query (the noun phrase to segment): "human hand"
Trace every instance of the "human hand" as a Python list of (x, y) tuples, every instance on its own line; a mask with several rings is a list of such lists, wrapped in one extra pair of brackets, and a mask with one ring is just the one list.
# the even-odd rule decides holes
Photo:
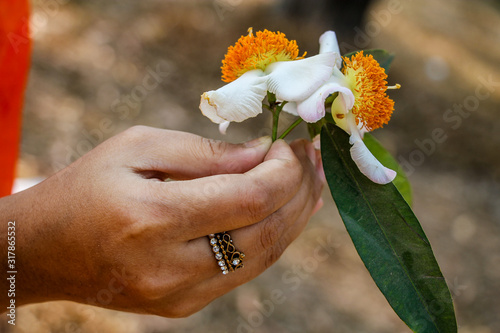
[[(134, 127), (106, 141), (68, 167), (31, 189), (0, 200), (4, 218), (17, 220), (19, 268), (18, 283), (18, 304), (63, 299), (126, 311), (155, 314), (168, 317), (183, 317), (198, 311), (214, 299), (257, 276), (278, 259), (288, 245), (299, 235), (314, 211), (318, 208), (323, 181), (317, 173), (322, 170), (319, 154), (305, 139), (288, 145), (280, 140), (271, 145), (270, 140), (260, 139), (240, 146), (206, 139), (191, 134), (143, 127)], [(246, 254), (243, 268), (227, 275), (221, 275), (206, 235), (224, 231), (230, 233), (237, 248)]]

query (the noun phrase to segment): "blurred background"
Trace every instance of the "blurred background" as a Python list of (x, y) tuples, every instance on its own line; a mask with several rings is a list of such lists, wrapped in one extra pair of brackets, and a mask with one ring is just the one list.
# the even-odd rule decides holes
[[(336, 30), (343, 54), (358, 49), (383, 48), (397, 54), (389, 75), (389, 84), (401, 83), (402, 89), (389, 93), (397, 104), (390, 124), (374, 133), (403, 165), (413, 186), (414, 210), (429, 238), (453, 296), (461, 332), (500, 333), (500, 116), (500, 5), (498, 1), (432, 0), (329, 1), (259, 0), (34, 0), (31, 22), (34, 42), (32, 64), (24, 111), (22, 149), (18, 177), (47, 177), (66, 166), (104, 140), (133, 125), (138, 124), (191, 132), (211, 138), (239, 142), (270, 133), (270, 120), (267, 113), (241, 124), (231, 125), (226, 136), (218, 134), (217, 126), (201, 115), (198, 106), (201, 93), (221, 86), (220, 65), (227, 48), (250, 28), (283, 31), (289, 39), (296, 39), (301, 51), (313, 56), (318, 50), (318, 38), (326, 30)], [(220, 298), (200, 312), (186, 319), (170, 319), (111, 311), (68, 302), (37, 304), (20, 308), (14, 329), (1, 318), (0, 329), (6, 332), (368, 332), (410, 332), (392, 310), (373, 282), (356, 253), (329, 193), (324, 189), (325, 206), (312, 220), (303, 234), (273, 267), (253, 281)], [(313, 255), (318, 247), (326, 248), (329, 258), (320, 261)], [(283, 294), (280, 304), (270, 301), (275, 291)], [(304, 126), (295, 133), (295, 137), (308, 137)]]

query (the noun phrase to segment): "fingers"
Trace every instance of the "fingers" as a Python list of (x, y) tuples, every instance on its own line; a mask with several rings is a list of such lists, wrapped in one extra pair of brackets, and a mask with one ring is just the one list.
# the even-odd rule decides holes
[[(244, 228), (230, 231), (235, 247), (246, 254), (243, 268), (224, 276), (218, 266), (206, 236), (191, 242), (190, 257), (195, 257), (200, 260), (194, 264), (197, 269), (205, 272), (204, 276), (197, 276), (193, 284), (179, 290), (177, 294), (182, 296), (170, 295), (168, 299), (176, 298), (180, 302), (175, 302), (177, 314), (181, 316), (186, 316), (202, 308), (214, 299), (224, 294), (242, 284), (256, 277), (277, 260), (288, 246), (302, 230), (311, 216), (312, 212), (318, 201), (323, 183), (317, 174), (314, 166), (308, 156), (308, 147), (300, 144), (291, 144), (305, 170), (301, 188), (290, 201), (276, 212), (261, 222)], [(186, 298), (189, 302), (183, 302)]]
[(243, 239), (238, 241), (246, 249), (258, 253), (263, 252), (275, 247), (274, 251), (280, 253), (279, 242), (286, 245), (285, 247), (295, 239), (302, 231), (318, 203), (321, 193), (324, 184), (315, 171), (315, 162), (316, 156), (314, 149), (310, 150), (311, 145), (301, 141), (292, 143), (292, 147), (294, 151), (301, 163), (304, 171), (300, 188), (293, 198), (277, 211), (264, 220), (256, 224), (234, 231), (234, 237)]
[[(290, 149), (301, 169), (298, 188), (292, 197), (274, 212), (257, 223), (234, 230), (228, 230), (238, 251), (245, 252), (244, 267), (227, 275), (222, 275), (207, 237), (203, 236), (187, 242), (182, 254), (189, 266), (196, 268), (197, 274), (191, 274), (189, 282), (159, 301), (162, 306), (169, 316), (186, 316), (202, 308), (212, 300), (242, 284), (256, 277), (277, 260), (288, 246), (301, 232), (318, 204), (323, 183), (316, 170), (318, 159), (317, 154), (310, 144), (301, 141), (292, 143)], [(288, 147), (282, 143), (278, 143), (270, 151), (263, 164), (277, 160), (283, 160), (284, 154), (281, 145)], [(260, 174), (261, 170), (252, 169), (250, 174), (254, 172)], [(263, 169), (271, 174), (277, 170)], [(204, 235), (212, 232), (205, 232)]]
[[(308, 157), (308, 146), (302, 142), (298, 144), (292, 144), (293, 148), (304, 169), (304, 173), (299, 191), (294, 196), (292, 199), (275, 212), (261, 221), (252, 225), (235, 230), (228, 231), (233, 238), (235, 246), (246, 254), (248, 259), (255, 260), (259, 262), (260, 267), (268, 267), (278, 259), (284, 250), (302, 231), (317, 205), (321, 194), (323, 183), (316, 173), (315, 168), (312, 162)], [(207, 252), (213, 257), (213, 254), (206, 250), (208, 247), (208, 238), (203, 237), (191, 242), (192, 246), (192, 251)], [(208, 267), (203, 263), (198, 263), (197, 268), (201, 265), (216, 273), (220, 273), (212, 259), (208, 263)], [(188, 256), (193, 257), (200, 257), (193, 252)]]
[(279, 209), (295, 195), (302, 185), (303, 168), (292, 149), (284, 141), (280, 140), (274, 143), (262, 163), (244, 174), (218, 175), (185, 181), (164, 183), (156, 182), (151, 185), (156, 193), (162, 193), (159, 197), (164, 205), (164, 214), (171, 220), (177, 221), (178, 236), (187, 235), (193, 239), (212, 233), (237, 229), (261, 221)]
[(140, 154), (140, 158), (135, 160), (133, 167), (140, 171), (154, 171), (163, 173), (173, 179), (190, 179), (219, 174), (241, 173), (249, 170), (262, 162), (271, 145), (270, 137), (264, 137), (242, 144), (234, 144), (208, 139), (188, 133), (137, 126), (123, 133), (128, 143), (128, 149), (135, 148)]

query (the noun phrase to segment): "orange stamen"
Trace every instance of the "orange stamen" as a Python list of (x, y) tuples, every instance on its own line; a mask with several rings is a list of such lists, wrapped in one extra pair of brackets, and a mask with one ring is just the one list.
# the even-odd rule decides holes
[[(295, 40), (289, 41), (283, 33), (279, 32), (272, 32), (267, 30), (259, 31), (254, 35), (250, 27), (248, 36), (241, 36), (234, 46), (229, 47), (225, 58), (222, 62), (222, 80), (225, 82), (232, 82), (249, 70), (258, 69), (265, 70), (265, 67), (271, 63), (278, 61), (296, 60), (299, 52), (297, 44)], [(304, 54), (301, 58), (305, 56), (305, 52)]]
[(344, 66), (341, 70), (351, 83), (355, 99), (354, 107), (352, 108), (352, 112), (356, 117), (357, 125), (361, 121), (365, 128), (369, 131), (379, 128), (388, 123), (394, 109), (394, 101), (389, 98), (386, 93), (387, 88), (387, 76), (384, 69), (379, 64), (371, 55), (364, 56), (362, 50), (351, 57), (351, 59), (344, 57)]

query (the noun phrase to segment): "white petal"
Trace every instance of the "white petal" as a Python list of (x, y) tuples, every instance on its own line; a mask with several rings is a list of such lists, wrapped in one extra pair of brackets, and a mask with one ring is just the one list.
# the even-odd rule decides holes
[(284, 111), (290, 114), (297, 116), (299, 116), (299, 115), (297, 111), (297, 103), (293, 102), (289, 102), (283, 107), (282, 111)]
[(224, 135), (226, 134), (227, 129), (230, 124), (230, 122), (228, 121), (226, 121), (219, 124), (219, 132)]
[(319, 41), (320, 45), (320, 49), (319, 54), (329, 52), (341, 53), (340, 52), (335, 32), (333, 31), (326, 31), (320, 36)]
[(334, 120), (337, 126), (341, 128), (345, 131), (350, 134), (352, 133), (351, 128), (349, 121), (355, 122), (355, 116), (349, 111), (352, 107), (354, 102), (354, 95), (351, 93), (353, 92), (347, 93), (340, 92), (336, 99), (333, 102), (331, 108), (332, 117)]
[(262, 70), (256, 70), (248, 71), (236, 80), (214, 91), (205, 92), (201, 97), (200, 108), (201, 112), (212, 121), (219, 124), (226, 121), (231, 121), (240, 122), (257, 115), (262, 112), (262, 101), (267, 93), (266, 83), (266, 79)]
[[(354, 115), (349, 112), (354, 105), (355, 99), (351, 89), (347, 94), (344, 90), (340, 91), (338, 96), (332, 104), (331, 109), (332, 116), (338, 126), (348, 133), (351, 134), (350, 126), (348, 122), (348, 116), (355, 123)], [(344, 87), (349, 87), (348, 81), (338, 68), (334, 68), (332, 76), (329, 81), (340, 85)]]
[[(342, 107), (347, 108), (347, 104), (349, 104), (351, 109), (354, 102), (354, 96), (349, 88), (347, 88), (340, 85), (335, 78), (333, 78), (318, 89), (309, 97), (303, 101), (297, 103), (297, 110), (299, 115), (307, 122), (313, 123), (324, 117), (325, 113), (325, 108), (324, 104), (327, 97), (332, 93), (339, 92), (337, 99), (342, 99)], [(344, 110), (346, 114), (348, 109)]]
[(396, 176), (396, 172), (390, 169), (383, 166), (372, 154), (368, 149), (364, 143), (358, 133), (351, 135), (350, 141), (353, 145), (350, 150), (351, 156), (361, 172), (371, 180), (376, 183), (381, 184), (385, 184), (389, 183), (394, 180)]
[(336, 60), (336, 64), (338, 68), (340, 68), (342, 63), (342, 59), (340, 55), (340, 51), (338, 43), (335, 32), (333, 31), (327, 31), (321, 35), (319, 40), (320, 46), (319, 54), (320, 53), (321, 54), (329, 52), (333, 52), (337, 55)]
[(304, 59), (292, 61), (283, 61), (273, 63), (266, 67), (267, 79), (268, 91), (276, 94), (277, 99), (296, 102), (306, 99), (324, 83), (329, 79), (335, 66), (335, 53), (325, 53)]
[(340, 70), (337, 66), (333, 69), (332, 76), (330, 79), (345, 87), (352, 88), (349, 82), (345, 76)]
[(216, 92), (214, 91), (210, 91), (202, 94), (199, 107), (203, 115), (204, 115), (209, 118), (212, 122), (220, 124), (221, 123), (226, 121), (226, 120), (220, 117), (217, 113), (217, 106), (214, 104), (210, 104), (213, 103), (210, 99), (210, 97)]

